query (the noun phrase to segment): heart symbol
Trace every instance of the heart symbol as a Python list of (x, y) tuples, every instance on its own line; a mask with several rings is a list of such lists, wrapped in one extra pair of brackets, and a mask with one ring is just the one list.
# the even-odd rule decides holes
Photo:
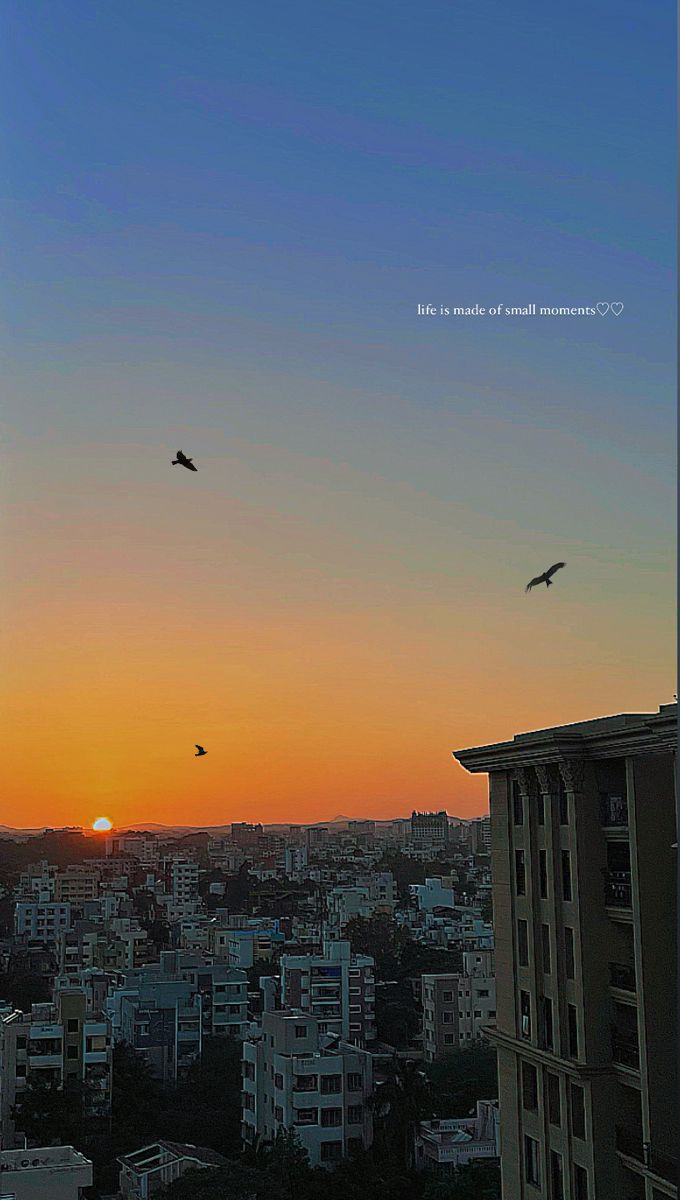
[(622, 302), (614, 302), (610, 304), (612, 314), (618, 317), (621, 313), (623, 311), (624, 305)]
[(608, 303), (600, 302), (596, 305), (599, 314), (604, 316), (608, 311), (610, 307)]

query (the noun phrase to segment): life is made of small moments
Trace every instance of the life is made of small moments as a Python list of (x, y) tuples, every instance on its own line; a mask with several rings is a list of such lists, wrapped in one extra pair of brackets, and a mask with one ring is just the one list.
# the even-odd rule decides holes
[(620, 316), (624, 308), (623, 301), (599, 301), (592, 305), (538, 305), (534, 303), (523, 305), (509, 305), (501, 303), (489, 306), (477, 304), (465, 306), (448, 306), (440, 304), (417, 304), (417, 316), (422, 317), (592, 317)]

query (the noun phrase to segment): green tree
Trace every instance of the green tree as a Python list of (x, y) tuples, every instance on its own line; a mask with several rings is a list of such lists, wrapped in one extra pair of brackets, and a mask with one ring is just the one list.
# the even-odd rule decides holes
[(397, 924), (389, 914), (377, 914), (369, 918), (355, 917), (348, 923), (345, 930), (345, 936), (350, 942), (354, 952), (372, 956), (376, 964), (376, 971), (380, 979), (385, 980), (398, 978), (401, 968), (401, 955), (410, 938), (408, 932)]
[(482, 1041), (472, 1047), (457, 1051), (429, 1065), (427, 1071), (432, 1091), (433, 1104), (436, 1115), (445, 1118), (467, 1116), (474, 1110), (477, 1100), (497, 1098), (498, 1092), (496, 1050), (487, 1043)]
[(414, 1133), (417, 1123), (430, 1117), (433, 1111), (433, 1099), (429, 1080), (420, 1063), (413, 1060), (400, 1060), (395, 1056), (389, 1067), (386, 1079), (377, 1086), (372, 1102), (376, 1121), (377, 1144), (388, 1157), (396, 1156), (406, 1171), (412, 1166)]

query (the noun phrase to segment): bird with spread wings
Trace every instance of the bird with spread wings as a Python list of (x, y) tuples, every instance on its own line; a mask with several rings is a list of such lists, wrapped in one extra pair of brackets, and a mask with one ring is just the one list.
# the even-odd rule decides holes
[(195, 757), (205, 756), (207, 752), (200, 744), (195, 744), (197, 753), (196, 752)]
[(543, 583), (548, 587), (552, 586), (552, 576), (560, 569), (567, 565), (563, 562), (559, 562), (554, 564), (540, 576), (534, 578), (526, 585), (525, 592), (529, 591), (534, 587)]
[(181, 465), (190, 470), (195, 472), (199, 469), (193, 464), (193, 459), (187, 457), (181, 450), (178, 450), (176, 459), (172, 461), (172, 465)]

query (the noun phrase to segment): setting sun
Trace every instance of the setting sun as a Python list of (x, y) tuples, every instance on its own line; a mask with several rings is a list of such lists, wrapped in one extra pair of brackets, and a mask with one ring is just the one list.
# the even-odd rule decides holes
[(93, 823), (92, 827), (94, 831), (101, 832), (112, 830), (112, 822), (106, 817), (103, 816), (96, 819)]

